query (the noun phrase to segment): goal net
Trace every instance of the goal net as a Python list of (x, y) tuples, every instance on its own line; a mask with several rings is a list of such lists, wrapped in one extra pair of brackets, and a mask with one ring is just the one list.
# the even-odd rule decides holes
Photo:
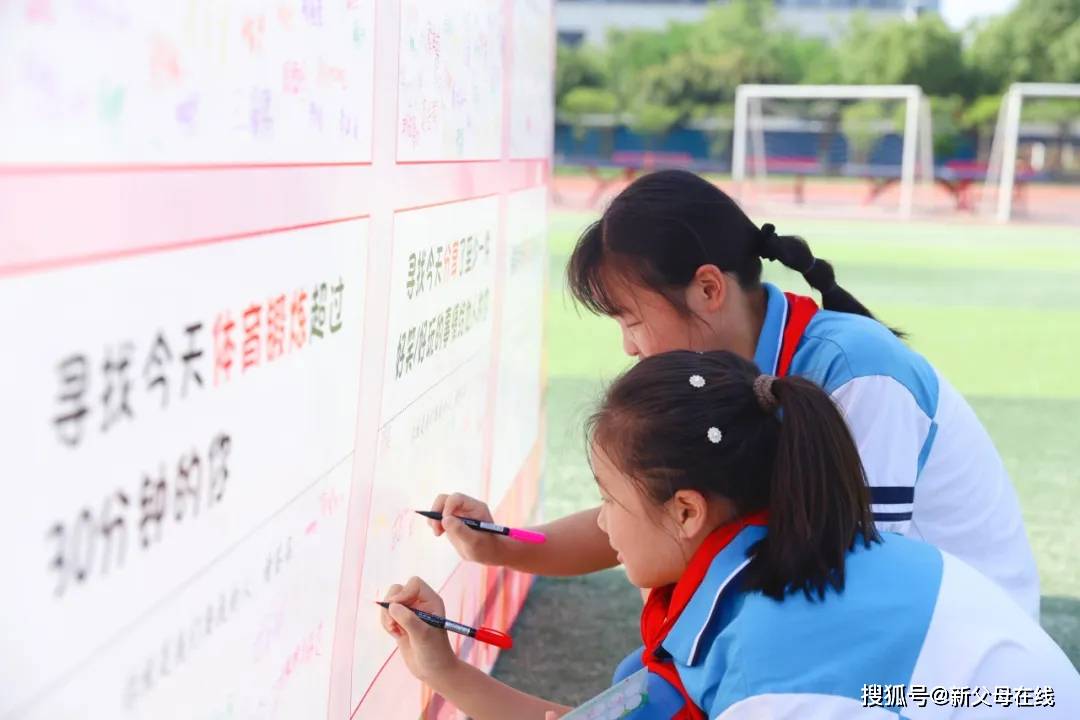
[[(982, 207), (985, 214), (992, 215), (1000, 222), (1007, 222), (1013, 218), (1018, 204), (1026, 201), (1026, 185), (1037, 180), (1078, 180), (1080, 174), (1080, 84), (1036, 83), (1016, 83), (1011, 86), (1002, 101), (985, 178)], [(1051, 212), (1056, 195), (1051, 190), (1041, 194), (1043, 202), (1039, 205)], [(1063, 193), (1061, 203), (1070, 205), (1075, 201)]]
[(917, 181), (932, 178), (933, 153), (929, 104), (918, 86), (776, 85), (741, 85), (736, 92), (732, 153), (732, 177), (739, 200), (752, 204), (792, 203), (815, 209), (839, 209), (857, 204), (896, 211), (903, 216), (911, 216), (915, 206)]

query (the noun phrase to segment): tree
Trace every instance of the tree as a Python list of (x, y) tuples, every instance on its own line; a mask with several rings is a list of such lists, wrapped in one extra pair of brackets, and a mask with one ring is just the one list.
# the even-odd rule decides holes
[(733, 139), (732, 132), (734, 113), (734, 104), (725, 102), (713, 104), (697, 104), (690, 110), (689, 124), (696, 129), (704, 133), (709, 141), (709, 157), (714, 159), (719, 158), (729, 151)]
[(651, 140), (660, 138), (670, 130), (680, 118), (681, 113), (677, 109), (662, 105), (643, 102), (631, 109), (629, 127), (632, 131), (645, 137), (647, 147), (651, 146)]
[(608, 74), (611, 79), (609, 87), (618, 98), (622, 108), (626, 108), (633, 104), (640, 94), (640, 85), (643, 74), (650, 68), (661, 67), (673, 57), (685, 51), (689, 26), (673, 23), (664, 31), (631, 30), (627, 31), (618, 30), (610, 32), (608, 40), (607, 62)]
[(744, 83), (773, 83), (798, 81), (803, 71), (797, 65), (799, 60), (798, 49), (811, 53), (821, 47), (800, 41), (791, 31), (775, 28), (775, 18), (771, 3), (764, 0), (734, 0), (729, 4), (719, 7), (710, 12), (701, 23), (694, 27), (688, 38), (688, 52), (702, 65), (711, 60), (711, 67), (720, 74), (719, 80), (733, 93), (735, 87)]
[(581, 116), (593, 114), (615, 114), (618, 110), (618, 99), (608, 90), (602, 88), (584, 87), (578, 87), (569, 91), (564, 98), (561, 110), (568, 114)]
[(951, 30), (937, 15), (924, 15), (912, 23), (899, 20), (872, 26), (863, 15), (854, 18), (848, 32), (838, 50), (843, 81), (855, 84), (913, 84), (921, 86), (926, 93), (936, 95), (968, 94), (970, 90), (963, 54), (961, 35)]
[(842, 74), (840, 60), (834, 48), (823, 40), (814, 38), (801, 38), (785, 32), (777, 41), (775, 49), (779, 56), (782, 67), (783, 82), (799, 84), (832, 84), (841, 82)]
[(959, 128), (976, 133), (977, 151), (978, 159), (985, 161), (989, 156), (1000, 110), (1002, 96), (998, 94), (980, 96), (965, 108), (959, 116)]
[[(812, 81), (827, 82), (837, 79), (839, 66), (832, 49), (822, 41), (799, 38), (788, 30), (774, 28), (774, 15), (770, 3), (763, 0), (736, 0), (730, 4), (712, 9), (698, 25), (671, 25), (665, 34), (638, 34), (623, 36), (613, 50), (612, 68), (637, 67), (617, 92), (631, 114), (639, 107), (656, 106), (676, 111), (677, 121), (688, 120), (698, 108), (732, 102), (735, 89), (739, 84)], [(661, 116), (650, 110), (653, 118)]]
[[(589, 116), (606, 115), (614, 117), (618, 109), (618, 100), (610, 90), (590, 87), (578, 87), (572, 89), (564, 96), (560, 109), (560, 115), (569, 121), (573, 129), (573, 134), (575, 141), (579, 142), (584, 138), (586, 127), (586, 122)], [(604, 138), (606, 143), (611, 140), (608, 133)]]
[(1052, 79), (1058, 82), (1073, 83), (1080, 82), (1080, 18), (1078, 18), (1051, 43), (1048, 49), (1049, 60), (1052, 67)]
[(1016, 8), (1008, 14), (995, 18), (978, 28), (969, 55), (969, 63), (978, 70), (982, 80), (980, 90), (984, 92), (1004, 92), (1012, 82), (1080, 82), (1080, 4), (1080, 0), (1021, 0)]
[(605, 66), (606, 60), (602, 52), (595, 48), (587, 46), (581, 46), (573, 48), (560, 44), (556, 48), (556, 67), (555, 71), (556, 105), (560, 107), (567, 93), (576, 88), (602, 88), (608, 85), (609, 80)]
[(966, 106), (965, 99), (958, 95), (932, 97), (930, 101), (934, 156), (939, 158), (951, 156), (955, 154), (961, 141), (964, 129), (963, 124), (963, 117)]
[(663, 64), (647, 68), (640, 74), (629, 102), (631, 106), (646, 104), (659, 105), (676, 109), (681, 117), (686, 118), (696, 105), (718, 103), (732, 96), (732, 88), (724, 81), (722, 65), (724, 61), (722, 57), (710, 57), (687, 52), (671, 58)]

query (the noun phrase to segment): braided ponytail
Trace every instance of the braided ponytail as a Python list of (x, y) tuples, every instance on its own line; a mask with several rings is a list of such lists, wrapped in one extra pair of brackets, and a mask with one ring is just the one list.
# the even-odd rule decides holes
[[(758, 254), (762, 259), (779, 262), (786, 267), (799, 272), (810, 286), (821, 294), (824, 309), (861, 315), (872, 319), (876, 319), (872, 312), (846, 290), (837, 284), (833, 267), (829, 262), (815, 257), (804, 239), (797, 236), (782, 236), (777, 234), (774, 224), (765, 223), (759, 231), (757, 248)], [(902, 338), (905, 334), (898, 330), (890, 328), (895, 335)]]

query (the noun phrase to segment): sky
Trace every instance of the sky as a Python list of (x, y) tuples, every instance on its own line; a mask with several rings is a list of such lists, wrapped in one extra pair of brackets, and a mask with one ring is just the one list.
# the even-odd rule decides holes
[(941, 11), (946, 22), (955, 29), (963, 29), (972, 19), (1001, 14), (1008, 11), (1016, 4), (1017, 0), (941, 0)]

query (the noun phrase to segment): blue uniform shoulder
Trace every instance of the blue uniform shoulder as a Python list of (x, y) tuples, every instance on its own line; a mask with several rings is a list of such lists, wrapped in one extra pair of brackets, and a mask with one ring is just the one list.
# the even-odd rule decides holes
[(851, 380), (862, 377), (879, 376), (891, 377), (909, 390), (924, 413), (931, 418), (936, 414), (939, 388), (936, 372), (927, 360), (909, 347), (886, 327), (876, 320), (855, 314), (822, 310), (814, 315), (802, 336), (792, 362), (791, 373), (812, 380), (831, 394)]
[(931, 545), (886, 533), (882, 542), (867, 548), (860, 546), (848, 554), (843, 592), (829, 591), (824, 600), (796, 593), (779, 602), (756, 592), (741, 592), (731, 605), (729, 619), (710, 640), (708, 650), (700, 665), (683, 671), (695, 677), (689, 685), (713, 687), (702, 693), (703, 707), (712, 715), (747, 697), (771, 693), (812, 693), (861, 699), (863, 684), (897, 685), (909, 682), (928, 630), (941, 584), (942, 557)]
[[(645, 698), (640, 706), (623, 716), (623, 720), (669, 720), (684, 706), (684, 701), (679, 691), (661, 677), (650, 672), (647, 677)], [(644, 648), (640, 647), (620, 662), (613, 676), (613, 685), (618, 684), (643, 668), (642, 655)]]

